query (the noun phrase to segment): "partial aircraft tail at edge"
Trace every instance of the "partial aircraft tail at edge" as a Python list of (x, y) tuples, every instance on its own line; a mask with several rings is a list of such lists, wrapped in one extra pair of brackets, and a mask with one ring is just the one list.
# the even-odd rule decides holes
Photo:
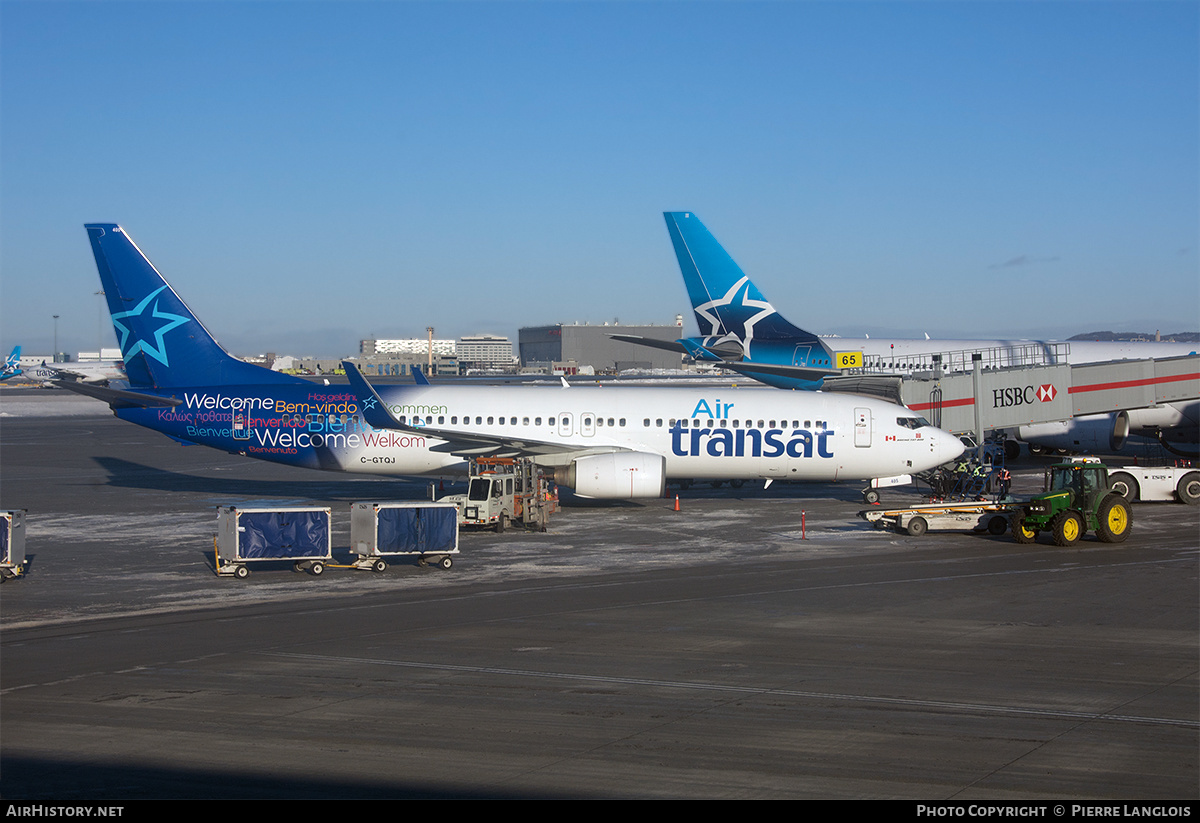
[(20, 375), (22, 371), (19, 367), (20, 356), (22, 347), (18, 344), (14, 348), (6, 360), (0, 373), (0, 380), (6, 379)]

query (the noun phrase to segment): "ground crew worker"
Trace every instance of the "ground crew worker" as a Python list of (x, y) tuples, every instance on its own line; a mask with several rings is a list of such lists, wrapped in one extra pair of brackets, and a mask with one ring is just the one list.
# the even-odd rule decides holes
[(1011, 483), (1011, 474), (1007, 468), (1003, 467), (998, 473), (999, 486), (997, 496), (998, 500), (1002, 499), (1007, 496)]

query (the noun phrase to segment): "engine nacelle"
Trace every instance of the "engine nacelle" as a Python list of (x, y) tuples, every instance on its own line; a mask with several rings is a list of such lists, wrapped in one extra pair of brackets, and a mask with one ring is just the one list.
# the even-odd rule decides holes
[(1048, 448), (1079, 452), (1105, 451), (1118, 452), (1124, 446), (1130, 433), (1130, 421), (1128, 412), (1084, 416), (1065, 421), (1018, 426), (1018, 438), (1031, 444)]
[(665, 494), (665, 458), (660, 455), (636, 452), (613, 452), (582, 457), (572, 462), (569, 466), (556, 468), (554, 476), (557, 483), (570, 487), (579, 497), (605, 499), (660, 498)]

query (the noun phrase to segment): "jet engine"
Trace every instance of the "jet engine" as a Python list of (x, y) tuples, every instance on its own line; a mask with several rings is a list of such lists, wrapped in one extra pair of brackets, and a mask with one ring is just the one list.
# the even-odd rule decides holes
[(1122, 411), (1117, 413), (1084, 416), (1065, 421), (1025, 425), (1018, 428), (1018, 438), (1030, 444), (1051, 449), (1059, 449), (1076, 452), (1119, 452), (1124, 446), (1130, 433), (1130, 418), (1128, 412)]
[(611, 499), (651, 498), (662, 497), (665, 491), (665, 458), (661, 455), (636, 452), (613, 452), (582, 457), (572, 462), (569, 466), (556, 468), (554, 476), (555, 482), (572, 488), (578, 496), (588, 498)]

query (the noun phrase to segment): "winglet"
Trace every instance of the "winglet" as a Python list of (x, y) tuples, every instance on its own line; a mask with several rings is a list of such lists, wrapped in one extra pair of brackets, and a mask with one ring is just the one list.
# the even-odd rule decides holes
[(353, 392), (356, 396), (365, 421), (375, 429), (393, 429), (399, 426), (376, 391), (361, 373), (356, 365), (349, 361), (342, 361), (342, 365)]
[(414, 364), (411, 368), (414, 381), (417, 385), (430, 385), (430, 382), (424, 374), (419, 366)]

